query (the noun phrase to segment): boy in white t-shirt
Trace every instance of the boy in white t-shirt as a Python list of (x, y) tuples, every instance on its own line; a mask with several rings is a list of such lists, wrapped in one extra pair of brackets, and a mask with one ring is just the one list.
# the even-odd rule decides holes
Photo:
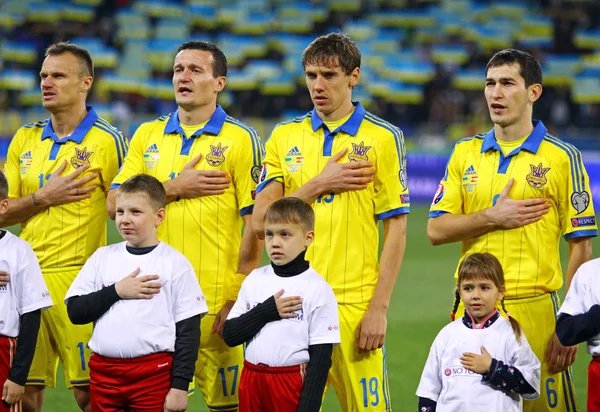
[(119, 187), (116, 199), (116, 226), (126, 241), (98, 249), (88, 260), (72, 284), (65, 299), (70, 320), (76, 324), (95, 323), (89, 346), (93, 352), (90, 362), (90, 386), (92, 410), (106, 412), (128, 410), (184, 411), (187, 407), (187, 390), (193, 376), (200, 338), (200, 317), (209, 310), (190, 262), (181, 253), (157, 239), (157, 229), (165, 217), (166, 194), (161, 183), (152, 176), (138, 175), (129, 179)]
[(562, 345), (568, 346), (576, 345), (587, 340), (587, 351), (593, 357), (588, 367), (588, 391), (587, 412), (600, 412), (600, 274), (600, 259), (594, 259), (581, 265), (574, 276), (566, 297), (557, 315), (556, 334)]
[[(34, 355), (42, 310), (49, 307), (53, 304), (41, 272), (38, 261), (30, 245), (7, 231), (0, 229), (0, 385), (2, 385), (2, 398), (0, 402), (0, 412), (21, 411), (21, 398), (24, 392), (25, 384)], [(0, 215), (6, 213), (8, 206), (8, 184), (4, 173), (0, 170)]]
[(306, 248), (313, 242), (314, 213), (310, 205), (297, 198), (287, 197), (272, 203), (265, 215), (265, 242), (271, 265), (255, 269), (243, 283), (237, 300), (224, 325), (223, 338), (230, 347), (246, 343), (245, 360), (239, 388), (239, 412), (274, 412), (319, 411), (331, 361), (333, 346), (340, 343), (340, 336), (337, 303), (331, 288), (321, 276), (311, 268), (305, 258)]

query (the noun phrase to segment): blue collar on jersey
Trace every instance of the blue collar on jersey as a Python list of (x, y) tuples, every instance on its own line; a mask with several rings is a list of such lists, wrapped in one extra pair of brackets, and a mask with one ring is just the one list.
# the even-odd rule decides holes
[[(534, 129), (521, 146), (509, 154), (513, 155), (519, 152), (523, 149), (535, 154), (537, 152), (542, 141), (547, 132), (547, 129), (542, 122), (538, 120), (533, 120)], [(481, 149), (481, 154), (489, 150), (493, 149), (497, 151), (502, 151), (495, 138), (494, 129), (485, 134)]]
[[(355, 107), (355, 110), (347, 121), (337, 129), (329, 132), (336, 132), (343, 131), (350, 135), (355, 136), (366, 114), (366, 111), (360, 102), (352, 102)], [(322, 126), (326, 128), (322, 119), (317, 114), (316, 108), (313, 108), (311, 116), (311, 122), (312, 128), (315, 132)]]
[[(201, 129), (194, 132), (190, 138), (199, 136), (205, 133), (209, 133), (217, 136), (220, 133), (227, 116), (227, 113), (217, 103), (215, 111), (205, 126)], [(165, 126), (164, 130), (164, 134), (178, 133), (183, 136), (187, 136), (186, 135), (180, 125), (178, 114), (179, 110), (176, 110), (171, 116)]]
[(464, 315), (462, 319), (463, 324), (470, 329), (484, 329), (489, 327), (501, 316), (499, 311), (496, 307), (495, 310), (490, 314), (488, 316), (484, 321), (477, 325), (474, 319), (469, 312), (465, 309)]
[(81, 144), (84, 138), (99, 118), (94, 109), (90, 106), (86, 106), (87, 114), (71, 135), (61, 139), (56, 136), (52, 126), (51, 117), (45, 127), (42, 134), (41, 139), (51, 138), (56, 143), (62, 144), (68, 141), (72, 141)]

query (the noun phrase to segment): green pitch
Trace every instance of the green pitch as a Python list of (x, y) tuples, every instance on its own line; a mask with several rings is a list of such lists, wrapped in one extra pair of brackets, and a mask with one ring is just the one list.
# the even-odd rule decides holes
[[(416, 398), (414, 394), (431, 344), (436, 334), (449, 320), (449, 313), (453, 297), (453, 283), (452, 279), (460, 249), (458, 244), (434, 247), (429, 244), (426, 235), (427, 208), (413, 208), (408, 225), (407, 247), (404, 261), (388, 315), (388, 329), (386, 341), (388, 369), (393, 409), (398, 412), (416, 411)], [(47, 389), (44, 411), (49, 412), (77, 411), (72, 395), (65, 387), (61, 370), (59, 372), (57, 389)], [(574, 369), (577, 396), (581, 410), (585, 412), (587, 385), (587, 368), (590, 358), (585, 349), (585, 345), (581, 345)], [(193, 412), (208, 411), (200, 395), (196, 394), (189, 399), (189, 411)], [(326, 399), (323, 410), (327, 412), (341, 410), (333, 392), (331, 390)], [(113, 223), (109, 221), (109, 241), (113, 243), (121, 240)], [(566, 268), (566, 259), (567, 253), (566, 242), (562, 242), (563, 268)], [(594, 257), (600, 256), (600, 241), (594, 240)]]

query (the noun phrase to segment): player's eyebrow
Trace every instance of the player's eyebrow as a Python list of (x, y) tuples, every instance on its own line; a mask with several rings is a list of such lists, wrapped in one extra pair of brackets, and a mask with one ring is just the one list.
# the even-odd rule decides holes
[(514, 78), (510, 77), (502, 77), (497, 80), (493, 78), (489, 77), (486, 77), (485, 81), (486, 83), (493, 82), (505, 83), (510, 82), (516, 82), (516, 80)]

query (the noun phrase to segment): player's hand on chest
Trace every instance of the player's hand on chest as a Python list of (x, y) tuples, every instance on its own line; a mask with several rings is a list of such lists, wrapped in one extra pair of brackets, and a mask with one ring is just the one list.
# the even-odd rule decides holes
[(376, 153), (373, 143), (368, 139), (355, 137), (341, 133), (336, 136), (332, 142), (323, 144), (315, 141), (304, 144), (299, 143), (289, 144), (284, 148), (285, 156), (282, 163), (283, 172), (291, 183), (292, 190), (318, 175), (323, 183), (325, 193), (333, 194), (366, 189), (373, 181), (375, 173)]
[[(22, 154), (20, 159), (21, 173), (22, 178), (29, 189), (34, 190), (40, 189), (47, 184), (53, 173), (58, 173), (64, 162), (66, 165), (60, 176), (67, 176), (72, 174), (82, 167), (89, 166), (89, 168), (77, 176), (77, 180), (85, 178), (87, 182), (82, 187), (91, 185), (102, 186), (104, 182), (102, 180), (102, 173), (103, 169), (102, 165), (104, 154), (102, 148), (93, 142), (82, 142), (81, 144), (74, 142), (68, 142), (58, 145), (52, 144), (48, 141), (33, 149)], [(93, 173), (97, 176), (91, 180), (88, 179)]]
[(511, 180), (514, 179), (508, 195), (512, 200), (519, 200), (545, 198), (552, 202), (554, 201), (557, 172), (554, 166), (545, 158), (538, 156), (533, 156), (526, 153), (515, 155), (510, 161), (500, 162), (498, 152), (487, 152), (481, 160), (469, 155), (462, 163), (462, 167), (459, 171), (462, 191), (467, 204), (471, 202), (482, 208), (490, 207), (495, 205)]

